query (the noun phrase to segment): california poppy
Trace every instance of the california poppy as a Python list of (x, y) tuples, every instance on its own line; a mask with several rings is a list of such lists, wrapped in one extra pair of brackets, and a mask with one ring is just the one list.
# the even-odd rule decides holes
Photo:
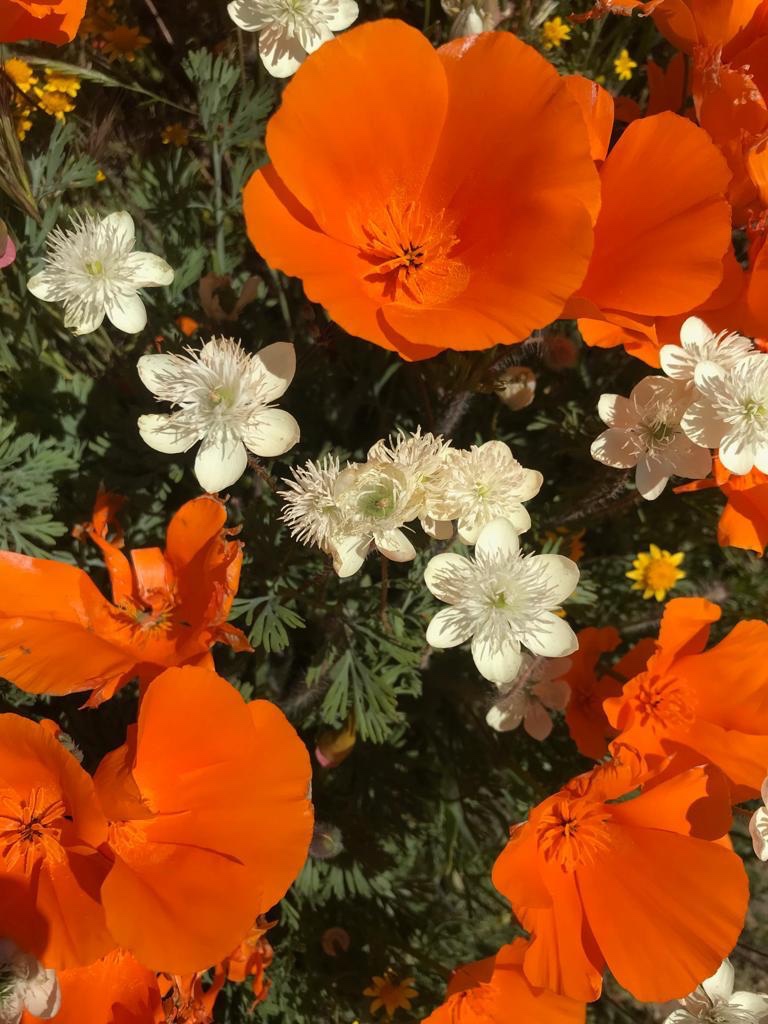
[(655, 652), (644, 670), (625, 684), (621, 695), (607, 700), (604, 705), (608, 719), (618, 733), (616, 742), (635, 748), (652, 768), (661, 766), (668, 757), (678, 754), (695, 764), (709, 762), (718, 766), (736, 788), (736, 800), (754, 796), (759, 792), (768, 762), (768, 705), (764, 698), (768, 682), (768, 623), (761, 621), (740, 621), (720, 643), (705, 651), (710, 625), (721, 617), (720, 607), (701, 598), (677, 598), (666, 604)]
[(85, 13), (86, 0), (0, 0), (0, 42), (16, 42), (22, 40), (37, 40), (57, 44), (63, 44), (74, 39)]
[(496, 955), (460, 968), (454, 974), (449, 982), (446, 1001), (427, 1018), (422, 1024), (508, 1024), (513, 1006), (516, 1017), (528, 1024), (584, 1024), (586, 1013), (585, 1004), (533, 986), (527, 981), (522, 967), (529, 944), (523, 939), (519, 939), (501, 948)]
[(637, 759), (624, 747), (619, 761), (608, 762), (577, 778), (532, 810), (526, 823), (513, 828), (509, 842), (494, 866), (493, 883), (508, 900), (532, 940), (524, 955), (523, 970), (529, 984), (590, 1002), (600, 995), (605, 966), (640, 1001), (664, 1001), (688, 994), (702, 978), (711, 975), (735, 944), (742, 928), (748, 901), (748, 882), (742, 861), (730, 848), (727, 836), (731, 823), (730, 796), (725, 778), (712, 766), (694, 768), (648, 788), (635, 798), (628, 798), (643, 780)]
[(752, 19), (764, 0), (664, 0), (653, 13), (657, 28), (679, 49), (691, 55), (696, 48), (706, 48), (710, 52), (726, 46)]
[(719, 487), (727, 500), (719, 521), (717, 531), (718, 542), (722, 547), (731, 546), (754, 551), (761, 555), (768, 544), (768, 476), (755, 469), (745, 476), (736, 476), (725, 469), (715, 454), (713, 461), (713, 477), (705, 480), (695, 481), (675, 488), (675, 493), (684, 493)]
[(270, 265), (302, 280), (309, 299), (323, 304), (334, 319), (349, 332), (412, 359), (428, 358), (444, 348), (485, 349), (497, 343), (515, 343), (560, 315), (566, 298), (582, 283), (592, 246), (592, 225), (599, 203), (599, 188), (583, 120), (562, 79), (544, 57), (509, 33), (487, 33), (455, 41), (435, 51), (423, 34), (401, 22), (385, 19), (356, 27), (324, 45), (303, 64), (284, 93), (282, 106), (269, 123), (265, 142), (271, 163), (254, 174), (243, 193), (249, 239)]
[(100, 887), (111, 863), (99, 850), (107, 836), (107, 825), (98, 803), (91, 778), (55, 736), (54, 731), (14, 714), (0, 715), (0, 874), (2, 905), (0, 932), (48, 967), (63, 968), (88, 964), (113, 948), (115, 944), (107, 928), (99, 896)]
[(309, 800), (310, 765), (307, 751), (281, 711), (265, 700), (246, 704), (237, 690), (210, 670), (187, 666), (162, 673), (150, 683), (141, 701), (137, 726), (130, 728), (126, 744), (104, 757), (93, 778), (104, 815), (109, 819), (109, 846), (114, 863), (100, 891), (108, 925), (115, 941), (151, 968), (178, 975), (201, 971), (225, 958), (257, 919), (281, 898), (305, 862), (314, 821)]
[[(166, 1017), (162, 1010), (161, 993), (155, 973), (142, 965), (130, 954), (122, 950), (115, 950), (102, 958), (84, 967), (66, 969), (58, 974), (61, 991), (61, 1006), (56, 1018), (57, 1024), (159, 1024), (165, 1024)], [(25, 1013), (20, 1024), (37, 1024), (37, 1019)]]
[(113, 495), (101, 495), (87, 532), (103, 551), (111, 580), (114, 604), (106, 600), (84, 571), (71, 565), (0, 551), (0, 675), (28, 692), (60, 695), (92, 689), (87, 705), (97, 705), (134, 677), (146, 682), (167, 667), (187, 663), (212, 664), (209, 652), (214, 643), (225, 642), (237, 650), (250, 650), (243, 632), (225, 622), (238, 586), (242, 555), (241, 543), (227, 539), (225, 505), (211, 496), (200, 497), (184, 505), (169, 522), (165, 551), (153, 548), (132, 550), (130, 562), (117, 544), (106, 539), (117, 506)]
[(270, 983), (265, 973), (273, 958), (273, 950), (266, 936), (272, 925), (262, 916), (254, 924), (242, 940), (216, 968), (216, 972), (230, 981), (242, 983), (250, 979), (250, 987), (256, 1003), (262, 1002), (268, 995)]

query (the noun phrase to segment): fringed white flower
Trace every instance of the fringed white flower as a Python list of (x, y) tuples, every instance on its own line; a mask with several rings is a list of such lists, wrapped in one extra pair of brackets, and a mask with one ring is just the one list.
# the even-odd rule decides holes
[(665, 1024), (765, 1024), (768, 1019), (768, 995), (740, 991), (734, 992), (735, 974), (730, 961), (726, 959), (715, 974), (701, 983), (694, 992), (680, 1001), (680, 1008), (673, 1011), (666, 1019)]
[(326, 553), (331, 553), (333, 537), (339, 533), (341, 526), (341, 512), (334, 497), (335, 487), (340, 471), (338, 458), (327, 454), (320, 462), (307, 461), (303, 467), (291, 468), (292, 479), (283, 479), (287, 489), (277, 492), (284, 502), (280, 518), (288, 525), (293, 537), (303, 544), (316, 546)]
[(105, 317), (117, 328), (129, 334), (139, 333), (147, 324), (146, 309), (137, 291), (143, 288), (169, 285), (173, 281), (174, 271), (164, 260), (153, 254), (134, 250), (135, 232), (132, 217), (124, 210), (98, 219), (89, 214), (74, 214), (69, 229), (56, 228), (48, 238), (43, 270), (29, 280), (27, 287), (36, 298), (64, 305), (64, 325), (76, 335), (91, 333), (100, 327)]
[(665, 374), (672, 379), (694, 386), (713, 367), (728, 371), (742, 358), (754, 351), (751, 340), (738, 334), (724, 331), (716, 334), (698, 317), (689, 317), (680, 328), (680, 345), (665, 344), (660, 351), (660, 364)]
[(450, 539), (453, 535), (453, 525), (450, 519), (441, 519), (437, 511), (441, 501), (446, 460), (452, 450), (448, 441), (431, 433), (422, 434), (420, 427), (410, 435), (400, 430), (394, 437), (376, 442), (368, 452), (368, 461), (390, 462), (409, 476), (414, 490), (414, 499), (419, 505), (418, 516), (422, 527), (428, 535), (438, 539)]
[(43, 967), (34, 957), (23, 952), (9, 939), (0, 939), (0, 1024), (18, 1024), (24, 1012), (41, 1019), (49, 1019), (58, 1013), (61, 1001), (59, 985), (55, 970)]
[(764, 805), (757, 809), (751, 818), (749, 828), (755, 854), (762, 862), (768, 862), (768, 777), (762, 784), (761, 795)]
[(522, 556), (517, 529), (508, 519), (498, 518), (485, 526), (479, 533), (473, 559), (452, 553), (440, 554), (431, 559), (425, 571), (425, 581), (433, 595), (450, 606), (435, 614), (427, 629), (427, 640), (434, 648), (450, 648), (472, 639), (472, 654), (478, 671), (487, 679), (500, 685), (513, 681), (522, 666), (522, 646), (535, 655), (554, 658), (567, 656), (577, 649), (578, 643), (571, 627), (553, 611), (573, 593), (579, 578), (579, 569), (570, 559), (555, 554)]
[(359, 10), (355, 0), (233, 0), (228, 5), (229, 15), (238, 27), (245, 31), (259, 33), (259, 52), (262, 62), (269, 73), (275, 77), (284, 78), (294, 74), (308, 54), (318, 49), (322, 43), (333, 38), (334, 33), (347, 28), (358, 18)]
[(541, 488), (543, 477), (539, 471), (524, 468), (513, 455), (508, 445), (499, 441), (489, 441), (480, 446), (473, 445), (469, 450), (450, 449), (446, 454), (445, 465), (433, 505), (435, 515), (444, 520), (457, 520), (458, 536), (466, 543), (474, 545), (482, 528), (494, 519), (501, 517), (508, 519), (520, 534), (531, 528), (530, 516), (523, 503), (534, 497)]
[(247, 450), (266, 459), (286, 453), (299, 441), (300, 431), (294, 416), (272, 405), (285, 393), (294, 376), (296, 363), (294, 346), (286, 342), (273, 343), (252, 356), (235, 339), (213, 338), (198, 351), (187, 349), (188, 355), (153, 354), (140, 357), (137, 370), (143, 382), (159, 401), (169, 401), (176, 409), (168, 415), (152, 414), (139, 417), (139, 430), (144, 441), (158, 451), (169, 454), (185, 452), (202, 440), (195, 462), (195, 473), (201, 486), (210, 493), (218, 492), (235, 483), (247, 468)]
[(682, 420), (682, 426), (688, 437), (697, 444), (719, 449), (718, 454), (720, 461), (725, 468), (736, 475), (745, 475), (755, 469), (768, 474), (768, 355), (758, 354), (743, 357), (727, 370), (712, 364), (702, 371), (697, 382), (698, 396), (687, 410)]
[(684, 384), (658, 376), (650, 376), (639, 381), (628, 398), (612, 394), (602, 394), (598, 406), (598, 415), (608, 427), (591, 445), (591, 454), (598, 462), (617, 468), (636, 468), (636, 487), (646, 500), (653, 500), (661, 494), (672, 475), (694, 479), (706, 478), (711, 468), (712, 457), (708, 447), (691, 440), (682, 429), (681, 421), (690, 402), (690, 393)]
[(487, 724), (499, 732), (511, 731), (523, 725), (526, 732), (534, 739), (544, 741), (554, 728), (550, 711), (564, 710), (568, 703), (572, 690), (563, 677), (572, 665), (570, 659), (533, 657), (523, 652), (520, 671), (513, 681), (500, 687), (499, 696), (486, 715)]

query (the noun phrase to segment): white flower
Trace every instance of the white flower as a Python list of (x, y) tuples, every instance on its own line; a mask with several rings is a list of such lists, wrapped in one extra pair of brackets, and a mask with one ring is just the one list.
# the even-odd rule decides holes
[(531, 517), (521, 503), (532, 499), (539, 491), (543, 481), (543, 475), (535, 470), (525, 469), (514, 457), (508, 445), (499, 441), (489, 441), (480, 446), (473, 446), (468, 450), (450, 450), (446, 453), (445, 466), (437, 487), (438, 495), (433, 503), (434, 513), (441, 519), (458, 520), (458, 536), (466, 543), (474, 545), (482, 528), (494, 519), (501, 517), (508, 519), (520, 534), (531, 528)]
[(439, 554), (431, 559), (425, 570), (425, 582), (435, 597), (449, 605), (434, 616), (427, 630), (427, 642), (437, 649), (457, 646), (472, 638), (472, 654), (478, 671), (486, 678), (500, 685), (513, 681), (522, 666), (521, 645), (540, 657), (563, 657), (574, 652), (579, 644), (569, 624), (552, 612), (576, 589), (580, 570), (570, 559), (554, 554), (522, 556), (520, 552), (517, 529), (508, 519), (498, 518), (485, 526), (478, 537), (473, 559), (452, 553)]
[(442, 492), (443, 477), (442, 473), (451, 444), (433, 433), (422, 434), (420, 426), (416, 432), (408, 435), (401, 431), (393, 438), (376, 442), (368, 452), (368, 460), (393, 463), (409, 476), (414, 490), (414, 499), (419, 505), (418, 515), (423, 529), (431, 536), (440, 539), (450, 539), (454, 533), (451, 519), (443, 520), (434, 512)]
[(449, 34), (451, 39), (455, 39), (493, 30), (502, 19), (510, 12), (506, 8), (503, 13), (499, 7), (498, 0), (464, 0), (458, 3), (453, 0), (442, 0), (442, 5), (444, 12), (453, 18)]
[(744, 356), (727, 371), (713, 365), (703, 371), (697, 383), (699, 397), (691, 404), (682, 420), (682, 426), (688, 436), (697, 444), (719, 449), (719, 460), (725, 468), (736, 475), (745, 475), (755, 468), (764, 473), (768, 473), (768, 359), (765, 354)]
[(298, 442), (301, 430), (293, 416), (271, 405), (286, 391), (294, 375), (296, 363), (294, 346), (286, 342), (273, 343), (252, 356), (233, 339), (213, 338), (198, 351), (188, 349), (188, 355), (156, 354), (142, 356), (138, 363), (138, 372), (143, 382), (158, 400), (171, 402), (176, 408), (170, 415), (152, 414), (139, 417), (139, 430), (146, 443), (158, 451), (169, 454), (185, 452), (198, 441), (202, 441), (195, 463), (195, 473), (201, 486), (210, 493), (220, 491), (236, 482), (247, 468), (247, 449), (262, 458), (282, 455)]
[(334, 496), (334, 490), (340, 471), (338, 458), (328, 455), (316, 463), (310, 460), (302, 467), (291, 468), (293, 479), (283, 479), (288, 489), (277, 492), (284, 500), (283, 510), (280, 517), (289, 527), (294, 538), (307, 545), (315, 545), (327, 553), (331, 552), (333, 536), (339, 532), (341, 513)]
[(526, 731), (532, 738), (543, 741), (550, 735), (553, 726), (550, 710), (563, 710), (567, 705), (571, 692), (570, 685), (561, 677), (570, 669), (571, 661), (567, 658), (544, 659), (523, 653), (520, 671), (514, 680), (500, 687), (500, 696), (487, 713), (486, 720), (489, 726), (500, 732), (514, 730), (522, 723)]
[(763, 862), (768, 861), (768, 777), (763, 783), (761, 791), (764, 806), (758, 809), (751, 818), (749, 828), (756, 856)]
[(744, 992), (733, 992), (734, 982), (734, 969), (727, 958), (722, 964), (714, 976), (702, 982), (694, 992), (680, 1001), (680, 1008), (672, 1012), (667, 1018), (665, 1024), (693, 1024), (697, 1022), (709, 1024), (766, 1024), (768, 1020), (768, 996)]
[(56, 973), (53, 969), (46, 969), (32, 956), (24, 953), (10, 940), (0, 938), (0, 1024), (18, 1024), (24, 1011), (37, 1018), (48, 1019), (56, 1015), (60, 1008), (60, 991)]
[(105, 317), (117, 328), (131, 335), (142, 331), (147, 321), (146, 309), (137, 291), (142, 288), (168, 285), (173, 281), (174, 271), (163, 259), (150, 253), (134, 251), (135, 231), (132, 217), (123, 210), (98, 219), (89, 214), (77, 214), (72, 217), (70, 229), (56, 228), (48, 238), (43, 270), (31, 278), (27, 286), (31, 293), (41, 300), (63, 303), (66, 325), (77, 335), (87, 334), (99, 328)]
[(681, 429), (681, 420), (690, 400), (689, 390), (678, 382), (658, 376), (649, 376), (640, 381), (633, 389), (629, 398), (611, 394), (601, 395), (598, 406), (598, 415), (608, 427), (591, 445), (592, 457), (606, 465), (618, 468), (636, 467), (636, 486), (641, 495), (649, 501), (660, 496), (672, 474), (697, 480), (706, 477), (711, 469), (712, 459), (709, 449), (691, 441)]
[(696, 384), (713, 365), (727, 371), (743, 357), (753, 352), (753, 348), (751, 340), (735, 333), (722, 332), (715, 334), (700, 318), (690, 317), (682, 324), (680, 332), (680, 345), (667, 344), (662, 347), (660, 353), (661, 367), (668, 377), (691, 385)]
[(354, 464), (341, 471), (335, 483), (334, 498), (341, 514), (338, 532), (332, 539), (331, 547), (334, 558), (334, 567), (339, 577), (347, 577), (358, 571), (372, 546), (392, 561), (403, 562), (411, 560), (416, 556), (415, 548), (402, 529), (404, 524), (416, 518), (419, 510), (418, 497), (411, 475), (389, 463), (370, 460), (364, 464)]
[(282, 78), (293, 75), (308, 54), (318, 49), (323, 42), (333, 38), (333, 34), (350, 26), (358, 17), (359, 9), (355, 0), (233, 0), (228, 5), (229, 15), (238, 27), (246, 31), (259, 33), (259, 53), (264, 66), (275, 77)]

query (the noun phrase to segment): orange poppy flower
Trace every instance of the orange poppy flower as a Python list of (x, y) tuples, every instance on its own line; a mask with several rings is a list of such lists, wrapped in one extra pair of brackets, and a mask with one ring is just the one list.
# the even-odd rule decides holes
[(246, 637), (226, 621), (239, 581), (242, 553), (241, 544), (227, 539), (225, 505), (209, 495), (187, 503), (169, 522), (165, 551), (155, 548), (133, 550), (130, 562), (117, 545), (105, 537), (119, 501), (112, 496), (101, 495), (87, 532), (103, 551), (111, 580), (114, 604), (107, 601), (84, 571), (71, 565), (0, 551), (0, 653), (4, 677), (28, 692), (60, 695), (92, 689), (87, 706), (96, 706), (133, 678), (146, 682), (167, 667), (187, 663), (212, 664), (209, 652), (214, 643), (225, 642), (237, 650), (250, 650)]
[[(61, 992), (61, 1007), (56, 1016), (56, 1024), (156, 1024), (165, 1024), (166, 1017), (162, 1010), (161, 995), (155, 973), (143, 966), (130, 954), (122, 950), (116, 950), (87, 966), (63, 970), (58, 976)], [(26, 1013), (22, 1017), (21, 1024), (39, 1024), (38, 1019)]]
[(620, 761), (606, 763), (577, 778), (531, 811), (527, 822), (513, 829), (509, 842), (494, 866), (493, 883), (508, 900), (533, 940), (524, 955), (523, 969), (529, 984), (590, 1002), (600, 995), (605, 966), (638, 1000), (661, 1002), (687, 995), (703, 977), (709, 977), (733, 948), (743, 926), (748, 900), (748, 882), (742, 861), (730, 848), (727, 836), (731, 823), (730, 796), (725, 778), (712, 766), (693, 768), (627, 799), (644, 779), (626, 748)]
[(150, 683), (141, 702), (137, 726), (130, 728), (126, 744), (105, 757), (93, 777), (104, 814), (109, 820), (109, 845), (115, 862), (100, 891), (108, 925), (117, 943), (153, 969), (172, 974), (188, 974), (204, 970), (227, 956), (258, 917), (281, 899), (305, 862), (314, 822), (308, 795), (310, 771), (308, 752), (279, 708), (263, 700), (245, 704), (239, 692), (212, 671), (189, 666), (164, 672)]
[(718, 644), (705, 651), (711, 623), (718, 620), (722, 611), (717, 605), (700, 598), (677, 598), (666, 604), (655, 652), (649, 660), (645, 670), (625, 684), (621, 695), (605, 701), (607, 718), (618, 733), (616, 742), (637, 749), (650, 767), (658, 769), (668, 757), (678, 754), (696, 764), (711, 762), (733, 782), (738, 800), (758, 795), (768, 764), (768, 705), (763, 698), (768, 681), (768, 622), (743, 620)]
[(660, 32), (679, 49), (691, 55), (698, 47), (713, 50), (726, 45), (749, 23), (764, 0), (664, 0), (652, 14)]
[(532, 986), (525, 977), (522, 967), (529, 944), (522, 938), (501, 948), (496, 955), (460, 968), (454, 973), (448, 986), (446, 1002), (427, 1018), (422, 1024), (509, 1024), (510, 1008), (514, 1007), (516, 1018), (528, 1024), (584, 1024), (586, 1013), (585, 1004)]
[(332, 318), (349, 332), (412, 359), (428, 358), (444, 348), (477, 349), (519, 341), (560, 315), (566, 299), (582, 282), (592, 248), (592, 226), (599, 204), (599, 187), (582, 118), (562, 79), (548, 61), (510, 33), (486, 33), (450, 43), (435, 51), (423, 34), (401, 22), (385, 19), (356, 27), (322, 46), (298, 70), (267, 130), (266, 147), (272, 163), (254, 174), (243, 193), (249, 239), (270, 265), (302, 280), (309, 299), (323, 304)]
[(57, 44), (63, 44), (74, 39), (85, 13), (86, 0), (0, 0), (0, 42), (16, 42), (22, 40), (37, 40)]
[(116, 945), (108, 932), (99, 898), (99, 888), (111, 864), (98, 850), (107, 837), (107, 825), (99, 806), (91, 779), (72, 754), (65, 749), (50, 729), (13, 714), (0, 715), (0, 896), (3, 908), (3, 934), (48, 967), (63, 968), (91, 963)]
[(565, 714), (565, 719), (570, 734), (580, 753), (599, 762), (608, 752), (608, 740), (615, 735), (603, 708), (604, 699), (621, 694), (622, 680), (629, 678), (642, 670), (653, 651), (653, 640), (641, 641), (614, 665), (610, 673), (597, 674), (597, 664), (602, 655), (614, 650), (620, 642), (619, 633), (612, 627), (595, 628), (590, 626), (578, 633), (579, 649), (570, 656), (571, 666), (564, 678), (572, 690)]
[(239, 983), (252, 979), (250, 986), (254, 996), (254, 1005), (266, 999), (269, 992), (270, 983), (265, 974), (273, 959), (273, 949), (265, 936), (273, 925), (262, 916), (252, 927), (235, 949), (217, 967), (215, 972), (227, 980)]
[(761, 555), (768, 544), (768, 476), (755, 469), (745, 476), (736, 476), (724, 468), (715, 454), (713, 461), (713, 478), (689, 483), (675, 488), (675, 493), (683, 493), (719, 487), (728, 499), (719, 521), (717, 534), (718, 542), (723, 547), (730, 546), (754, 551)]
[(594, 7), (582, 14), (576, 15), (570, 15), (570, 20), (579, 23), (602, 17), (608, 14), (629, 15), (636, 13), (642, 16), (651, 14), (664, 0), (595, 0)]
[(707, 300), (722, 282), (725, 269), (724, 261), (731, 245), (731, 211), (725, 195), (730, 175), (727, 164), (706, 133), (685, 118), (671, 113), (661, 113), (630, 124), (601, 167), (602, 206), (595, 228), (595, 246), (588, 273), (577, 294), (567, 304), (565, 316), (578, 318), (580, 330), (587, 344), (605, 347), (624, 343), (628, 351), (652, 365), (660, 365), (654, 327), (656, 318), (681, 315)]

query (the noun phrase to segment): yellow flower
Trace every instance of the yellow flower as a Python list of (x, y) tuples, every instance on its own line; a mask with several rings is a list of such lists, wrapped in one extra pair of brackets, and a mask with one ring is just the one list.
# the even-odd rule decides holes
[(104, 33), (104, 51), (110, 60), (123, 59), (132, 62), (135, 58), (136, 52), (150, 42), (149, 38), (141, 35), (140, 30), (136, 27), (131, 28), (126, 26), (119, 25), (113, 29)]
[(373, 976), (371, 985), (363, 991), (363, 995), (373, 997), (369, 1011), (374, 1015), (383, 1007), (388, 1018), (392, 1018), (397, 1009), (411, 1010), (411, 1000), (419, 994), (416, 989), (412, 987), (415, 979), (411, 977), (398, 982), (391, 971), (387, 970), (383, 976)]
[(106, 176), (102, 169), (98, 169), (96, 173), (95, 179), (97, 183), (101, 183), (106, 180)]
[(71, 100), (69, 96), (63, 93), (55, 92), (46, 92), (39, 88), (35, 88), (35, 92), (38, 97), (38, 106), (46, 113), (60, 121), (65, 121), (65, 115), (75, 109), (75, 105)]
[(16, 133), (19, 141), (23, 141), (26, 137), (33, 124), (31, 117), (32, 111), (31, 107), (25, 107), (17, 106), (14, 113), (14, 120)]
[(572, 27), (563, 21), (562, 17), (558, 16), (544, 22), (541, 28), (541, 38), (544, 50), (549, 50), (555, 48), (560, 48), (564, 41), (568, 41), (571, 37)]
[(61, 74), (50, 69), (45, 68), (46, 79), (43, 89), (46, 92), (53, 92), (62, 93), (73, 98), (76, 97), (81, 87), (81, 81), (75, 76)]
[(635, 581), (630, 589), (642, 591), (643, 599), (649, 599), (653, 597), (659, 602), (664, 600), (668, 591), (674, 587), (679, 580), (685, 578), (686, 574), (678, 568), (686, 556), (681, 552), (673, 554), (651, 543), (649, 551), (639, 553), (633, 562), (633, 570), (626, 573), (627, 577)]
[(161, 135), (162, 143), (166, 145), (171, 144), (175, 146), (182, 147), (187, 145), (189, 141), (189, 130), (179, 123), (173, 123), (164, 128)]
[(32, 67), (23, 60), (18, 58), (11, 58), (3, 64), (3, 69), (8, 77), (12, 80), (18, 89), (27, 94), (33, 86), (37, 84), (38, 80), (33, 71)]
[(632, 71), (639, 66), (630, 56), (626, 48), (620, 51), (619, 55), (613, 62), (615, 74), (622, 81), (629, 81), (632, 77)]

